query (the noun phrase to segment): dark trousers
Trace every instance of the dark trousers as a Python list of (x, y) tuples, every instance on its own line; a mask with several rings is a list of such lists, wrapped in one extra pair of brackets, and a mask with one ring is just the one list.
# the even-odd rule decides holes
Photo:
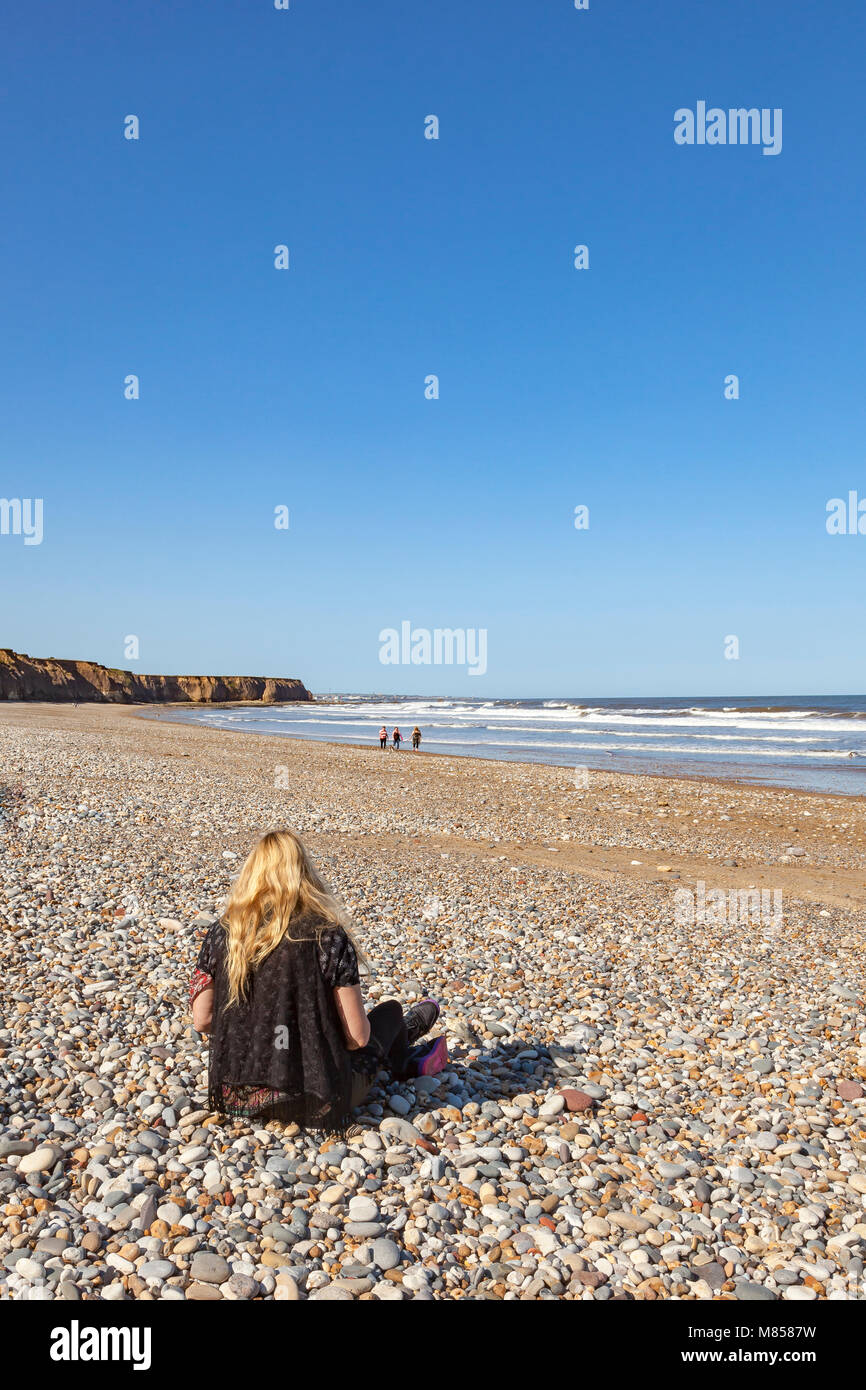
[(364, 1051), (371, 1052), (398, 1077), (405, 1075), (410, 1046), (402, 1007), (397, 1000), (387, 1000), (376, 1005), (368, 1014), (371, 1031), (370, 1041)]
[[(370, 1058), (370, 1071), (374, 1071), (373, 1062), (386, 1067), (398, 1078), (407, 1075), (411, 1051), (403, 1010), (397, 1000), (387, 1000), (375, 1006), (368, 1014), (371, 1031), (370, 1039), (367, 1045), (353, 1054), (353, 1059), (363, 1060), (365, 1065)], [(372, 1085), (372, 1076), (355, 1069), (351, 1104), (353, 1108), (360, 1104)]]

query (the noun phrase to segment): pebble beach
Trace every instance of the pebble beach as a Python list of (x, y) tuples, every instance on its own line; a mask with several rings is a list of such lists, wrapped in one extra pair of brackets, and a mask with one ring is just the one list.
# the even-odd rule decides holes
[[(850, 1300), (866, 1295), (866, 813), (863, 799), (715, 781), (653, 777), (352, 747), (206, 729), (117, 707), (8, 704), (0, 708), (0, 933), (4, 982), (0, 1040), (0, 1300)], [(367, 1000), (436, 997), (452, 1060), (443, 1074), (398, 1084), (381, 1074), (346, 1140), (325, 1140), (284, 1126), (227, 1122), (207, 1111), (206, 1039), (192, 1031), (186, 987), (202, 940), (248, 850), (263, 831), (287, 824), (302, 834), (348, 910), (372, 971), (362, 982)], [(779, 909), (745, 921), (718, 902), (763, 892)], [(716, 891), (716, 913), (686, 911)]]

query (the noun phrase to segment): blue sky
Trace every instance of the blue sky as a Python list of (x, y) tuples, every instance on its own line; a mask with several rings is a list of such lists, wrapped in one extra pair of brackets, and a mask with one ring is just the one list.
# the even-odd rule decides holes
[[(44, 498), (43, 544), (0, 535), (1, 646), (152, 672), (300, 675), (312, 689), (517, 696), (861, 692), (865, 537), (826, 534), (826, 501), (866, 487), (864, 448), (862, 58), (866, 21), (860, 7), (738, 0), (719, 6), (596, 0), (582, 13), (568, 0), (441, 0), (435, 5), (296, 0), (282, 13), (268, 0), (178, 0), (177, 4), (20, 7), (7, 19), (2, 63), (0, 497)], [(456, 667), (382, 667), (378, 633), (407, 619), (415, 626), (487, 629), (488, 674), (474, 679)], [(697, 104), (783, 109), (783, 151), (674, 144), (674, 111)], [(590, 506), (590, 530), (573, 529), (574, 505)], [(740, 376), (740, 400), (723, 399), (726, 374)], [(575, 244), (589, 246), (590, 269), (573, 269)], [(274, 269), (274, 246), (289, 245), (290, 270)], [(140, 400), (123, 399), (127, 374), (140, 376)], [(740, 661), (723, 658), (726, 635), (740, 637)], [(140, 140), (123, 139), (126, 115), (140, 117)], [(125, 635), (139, 637), (140, 660), (124, 659)], [(439, 141), (423, 138), (427, 115), (440, 117)], [(439, 375), (440, 399), (424, 399), (425, 377)], [(272, 526), (278, 504), (290, 508), (289, 531)]]

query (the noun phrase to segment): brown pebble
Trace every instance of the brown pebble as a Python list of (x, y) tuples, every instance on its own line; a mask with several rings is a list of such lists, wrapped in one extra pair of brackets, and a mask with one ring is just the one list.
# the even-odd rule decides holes
[(569, 1112), (577, 1112), (592, 1109), (595, 1103), (593, 1099), (586, 1093), (578, 1090), (570, 1089), (566, 1089), (558, 1093), (562, 1095), (565, 1101), (566, 1107)]
[(186, 1300), (201, 1301), (218, 1301), (223, 1299), (218, 1287), (210, 1284), (196, 1282), (191, 1284), (186, 1291)]

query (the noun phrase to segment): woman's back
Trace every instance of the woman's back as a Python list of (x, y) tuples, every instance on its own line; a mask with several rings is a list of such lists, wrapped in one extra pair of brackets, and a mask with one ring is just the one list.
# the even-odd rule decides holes
[(205, 937), (190, 987), (194, 1028), (210, 1033), (209, 1104), (213, 1110), (262, 1122), (276, 1120), (315, 1130), (346, 1131), (351, 1110), (361, 1102), (382, 1062), (401, 1077), (434, 1075), (447, 1064), (447, 1044), (443, 1035), (428, 1045), (419, 1042), (440, 1015), (436, 1000), (423, 999), (405, 1015), (397, 1000), (382, 1001), (367, 1015), (359, 980), (359, 959), (344, 910), (319, 876), (302, 841), (292, 830), (270, 830), (250, 852), (235, 880), (221, 919)]
[(209, 1105), (226, 1113), (254, 1116), (262, 1122), (270, 1118), (314, 1128), (340, 1128), (350, 1111), (351, 1062), (333, 995), (334, 988), (358, 983), (357, 957), (347, 934), (338, 926), (307, 914), (292, 920), (291, 928), (275, 948), (249, 972), (243, 998), (227, 1008), (229, 993), (225, 928), (219, 923), (208, 932), (199, 959), (199, 969), (212, 978), (214, 991), (209, 1063)]

